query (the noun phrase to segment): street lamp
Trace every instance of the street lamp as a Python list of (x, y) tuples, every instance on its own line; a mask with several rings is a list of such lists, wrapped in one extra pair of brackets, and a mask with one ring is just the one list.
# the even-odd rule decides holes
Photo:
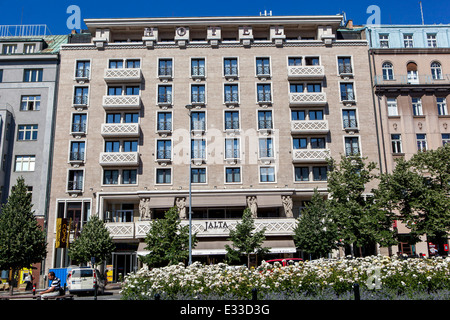
[(191, 156), (192, 148), (191, 146), (192, 142), (192, 138), (190, 130), (190, 126), (192, 122), (191, 113), (191, 111), (193, 107), (192, 105), (188, 105), (184, 106), (189, 110), (189, 150), (189, 183), (189, 258), (188, 265), (192, 265), (192, 196), (191, 192), (192, 184), (192, 175), (191, 171), (192, 161), (192, 154)]

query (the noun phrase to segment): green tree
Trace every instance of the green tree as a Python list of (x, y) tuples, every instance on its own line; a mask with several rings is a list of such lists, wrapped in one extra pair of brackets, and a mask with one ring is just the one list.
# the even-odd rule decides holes
[[(45, 257), (47, 252), (45, 247), (47, 246), (45, 233), (37, 223), (31, 201), (31, 194), (27, 192), (27, 187), (25, 184), (23, 177), (19, 177), (6, 203), (2, 207), (2, 211), (0, 215), (0, 270), (12, 270), (13, 280), (17, 281), (18, 275), (18, 271), (23, 268), (29, 268), (35, 263), (41, 262)], [(13, 284), (10, 287), (10, 293), (13, 294)]]
[[(151, 223), (151, 227), (145, 238), (146, 248), (150, 253), (144, 256), (140, 256), (139, 259), (144, 263), (151, 267), (158, 267), (175, 264), (181, 262), (189, 257), (189, 225), (181, 226), (178, 212), (176, 206), (166, 211), (164, 219), (157, 219)], [(192, 247), (195, 247), (197, 242), (196, 235), (192, 234)]]
[(332, 159), (329, 161), (330, 171), (328, 175), (328, 190), (330, 195), (329, 208), (333, 220), (336, 224), (339, 238), (347, 245), (359, 247), (359, 256), (363, 255), (362, 248), (368, 246), (373, 246), (377, 243), (383, 246), (391, 245), (395, 243), (395, 233), (392, 227), (393, 218), (389, 211), (384, 210), (373, 199), (374, 190), (368, 190), (368, 185), (379, 177), (372, 172), (376, 169), (376, 165), (373, 161), (366, 164), (366, 159), (358, 156), (347, 157), (342, 156), (339, 163)]
[(115, 248), (114, 243), (104, 223), (97, 215), (93, 215), (83, 227), (79, 237), (77, 238), (70, 244), (68, 252), (70, 258), (80, 264), (90, 262), (91, 258), (95, 258), (95, 264), (99, 265), (109, 257), (110, 257), (112, 252)]
[(336, 224), (334, 222), (331, 218), (328, 208), (328, 203), (316, 189), (311, 200), (302, 211), (300, 216), (297, 220), (297, 224), (294, 230), (294, 240), (297, 248), (315, 256), (325, 256), (333, 250), (337, 248), (338, 241)]
[(226, 245), (225, 246), (227, 253), (227, 260), (231, 262), (234, 261), (239, 261), (241, 256), (247, 256), (247, 266), (250, 267), (250, 255), (255, 254), (258, 256), (263, 256), (269, 252), (270, 248), (266, 247), (262, 247), (262, 245), (265, 240), (265, 232), (266, 228), (256, 232), (255, 231), (254, 221), (250, 209), (246, 208), (243, 213), (241, 223), (237, 224), (235, 229), (230, 231), (229, 235), (232, 242), (232, 246)]

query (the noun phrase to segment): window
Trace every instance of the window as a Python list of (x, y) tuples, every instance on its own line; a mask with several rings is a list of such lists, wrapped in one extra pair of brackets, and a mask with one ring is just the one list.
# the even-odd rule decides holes
[(443, 145), (444, 145), (448, 143), (450, 143), (450, 134), (442, 134), (442, 141)]
[(35, 169), (35, 156), (26, 156), (20, 155), (15, 157), (15, 172), (30, 171), (34, 171)]
[(0, 69), (0, 84), (3, 80), (3, 71), (4, 70)]
[(159, 62), (158, 71), (158, 75), (161, 77), (171, 77), (172, 75), (172, 59), (160, 59)]
[(266, 76), (270, 75), (270, 62), (269, 58), (256, 58), (256, 74), (259, 76)]
[(79, 105), (88, 105), (88, 101), (89, 89), (88, 87), (75, 87), (74, 102), (74, 104)]
[(258, 111), (258, 130), (265, 129), (272, 129), (273, 127), (272, 115), (272, 111)]
[(321, 137), (319, 138), (315, 137), (311, 137), (310, 139), (311, 149), (324, 149), (325, 147), (325, 138)]
[(28, 54), (35, 53), (36, 49), (36, 45), (34, 44), (25, 44), (24, 47), (24, 53)]
[(158, 88), (158, 103), (172, 103), (172, 86), (170, 85), (160, 85)]
[(259, 152), (260, 158), (270, 158), (274, 157), (273, 143), (273, 139), (271, 138), (260, 138), (259, 141)]
[(24, 77), (23, 81), (26, 82), (41, 82), (42, 80), (43, 73), (43, 69), (25, 69), (24, 72)]
[(308, 112), (309, 120), (323, 120), (323, 110), (309, 110)]
[(319, 83), (309, 83), (308, 85), (307, 83), (306, 89), (307, 87), (307, 92), (319, 92), (323, 91), (321, 89), (321, 84)]
[(409, 62), (407, 65), (407, 79), (408, 83), (415, 84), (416, 84), (419, 82), (418, 69), (417, 64), (413, 62)]
[(225, 111), (225, 128), (226, 130), (231, 129), (238, 130), (240, 126), (239, 121), (239, 112), (237, 111)]
[(225, 58), (224, 61), (224, 76), (238, 76), (238, 65), (237, 58)]
[(275, 168), (273, 167), (260, 167), (260, 182), (275, 182)]
[(293, 93), (300, 93), (304, 92), (304, 85), (302, 84), (298, 84), (292, 83), (294, 84), (290, 84), (290, 92)]
[(103, 175), (103, 184), (118, 184), (119, 178), (119, 170), (104, 170)]
[(125, 169), (123, 170), (122, 171), (122, 184), (136, 184), (137, 182), (137, 170), (135, 169)]
[(163, 159), (170, 160), (171, 158), (171, 140), (157, 140), (157, 159)]
[(288, 66), (302, 66), (302, 57), (289, 57), (288, 60)]
[(352, 68), (351, 57), (338, 57), (338, 68), (339, 74), (345, 74), (352, 73)]
[(271, 100), (271, 85), (269, 84), (258, 84), (257, 87), (257, 101), (260, 102), (270, 102)]
[(139, 113), (125, 113), (124, 116), (124, 123), (138, 123), (139, 121)]
[(171, 184), (171, 169), (167, 168), (161, 169), (158, 168), (156, 171), (156, 183), (159, 184)]
[(161, 131), (168, 131), (172, 130), (172, 113), (170, 112), (158, 112), (158, 116), (157, 129)]
[(341, 99), (342, 101), (351, 100), (355, 100), (354, 90), (353, 87), (353, 83), (341, 83), (340, 85)]
[(428, 150), (427, 149), (427, 145), (426, 134), (416, 134), (416, 138), (417, 146), (419, 152)]
[(306, 149), (308, 145), (308, 143), (307, 138), (294, 138), (293, 141), (293, 149)]
[(359, 142), (359, 138), (357, 137), (345, 137), (345, 148), (346, 156), (353, 156), (360, 155)]
[(106, 141), (105, 144), (105, 152), (120, 152), (120, 141)]
[(40, 110), (40, 104), (41, 96), (39, 95), (35, 96), (22, 96), (21, 100), (21, 104), (20, 111), (36, 111)]
[(389, 35), (387, 34), (380, 34), (379, 37), (380, 48), (389, 48)]
[(132, 140), (130, 141), (123, 141), (123, 152), (137, 152), (138, 150), (138, 141), (136, 140)]
[(112, 69), (118, 69), (123, 68), (123, 60), (110, 60), (109, 63), (109, 68)]
[(295, 181), (309, 181), (309, 167), (295, 167)]
[(225, 182), (228, 183), (240, 183), (241, 181), (241, 168), (233, 167), (229, 167), (225, 168)]
[(78, 78), (89, 78), (90, 74), (90, 61), (77, 61), (76, 64), (75, 77)]
[(326, 181), (327, 179), (327, 167), (325, 166), (320, 166), (316, 167), (313, 167), (313, 180), (316, 181)]
[(356, 118), (356, 110), (352, 109), (348, 109), (350, 110), (342, 110), (343, 124), (344, 129), (354, 129), (358, 127), (358, 126)]
[(122, 95), (123, 89), (121, 86), (109, 86), (108, 89), (108, 95), (113, 96)]
[(191, 179), (192, 183), (206, 183), (206, 168), (192, 168), (191, 171)]
[(191, 62), (191, 76), (194, 77), (204, 77), (205, 75), (205, 59), (201, 58), (202, 59), (192, 59)]
[(388, 116), (398, 116), (397, 98), (387, 98), (387, 102)]
[(13, 44), (8, 44), (10, 45), (5, 44), (4, 46), (3, 44), (3, 54), (12, 54), (16, 53), (17, 49), (17, 45)]
[(38, 130), (38, 125), (19, 125), (18, 128), (18, 141), (26, 141), (37, 140)]
[(239, 159), (240, 157), (240, 144), (239, 139), (234, 138), (232, 139), (225, 139), (225, 159)]
[(72, 132), (77, 133), (86, 133), (86, 125), (87, 115), (85, 114), (73, 114), (72, 119)]
[(224, 90), (225, 98), (224, 96), (225, 102), (226, 103), (238, 103), (239, 101), (239, 94), (238, 85), (236, 84), (231, 85), (227, 84), (224, 86)]
[(71, 142), (70, 159), (70, 161), (84, 161), (85, 157), (85, 142)]
[(404, 44), (404, 48), (413, 48), (413, 35), (411, 34), (404, 34), (403, 37)]
[(430, 47), (437, 47), (437, 45), (436, 34), (427, 34), (427, 46)]
[(139, 95), (140, 89), (140, 87), (138, 86), (126, 86), (125, 89), (125, 95)]
[(205, 86), (203, 85), (192, 85), (191, 88), (191, 103), (205, 103)]
[(137, 69), (135, 68), (140, 68), (140, 60), (138, 59), (128, 59), (130, 60), (126, 60), (126, 67), (128, 68), (132, 68)]
[(394, 154), (398, 154), (402, 153), (402, 146), (401, 135), (399, 134), (391, 134), (391, 137), (392, 151)]
[(292, 110), (291, 113), (291, 119), (294, 121), (306, 120), (306, 111), (302, 110)]
[(313, 66), (320, 65), (319, 57), (305, 57), (305, 65), (308, 66)]
[(193, 139), (191, 143), (191, 159), (205, 159), (206, 157), (206, 141), (202, 139)]
[(68, 178), (68, 182), (67, 187), (68, 191), (81, 191), (83, 188), (83, 174), (84, 174), (83, 170), (70, 170), (69, 173)]
[(434, 80), (438, 80), (443, 79), (442, 74), (441, 64), (438, 62), (432, 62), (431, 65), (431, 69), (432, 79)]
[(413, 115), (416, 116), (422, 116), (423, 114), (421, 99), (419, 98), (412, 98), (412, 103)]
[(392, 63), (388, 62), (384, 62), (382, 65), (382, 68), (383, 80), (394, 80), (393, 66)]
[(116, 124), (121, 123), (121, 114), (119, 113), (107, 113), (106, 118), (106, 123), (111, 124)]
[(438, 115), (444, 116), (442, 115), (448, 115), (448, 111), (447, 107), (446, 98), (442, 97), (437, 97), (436, 100), (437, 101)]
[(194, 111), (196, 112), (191, 112), (191, 130), (195, 130), (204, 131), (206, 130), (206, 125), (205, 112), (200, 112)]

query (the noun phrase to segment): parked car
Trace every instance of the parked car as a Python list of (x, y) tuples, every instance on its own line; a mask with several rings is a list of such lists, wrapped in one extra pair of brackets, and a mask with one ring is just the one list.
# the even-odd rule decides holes
[(106, 284), (106, 279), (102, 276), (98, 270), (88, 267), (79, 267), (77, 268), (73, 268), (68, 272), (67, 279), (68, 289), (71, 294), (94, 293), (96, 283), (98, 287), (97, 290), (98, 293), (103, 294)]
[(267, 260), (266, 263), (273, 264), (276, 262), (278, 262), (283, 266), (292, 265), (297, 262), (303, 261), (303, 259), (299, 258), (285, 258), (283, 259), (277, 259)]

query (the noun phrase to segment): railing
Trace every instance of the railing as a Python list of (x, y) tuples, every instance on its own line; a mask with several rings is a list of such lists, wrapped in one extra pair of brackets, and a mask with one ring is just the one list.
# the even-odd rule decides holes
[(351, 65), (339, 65), (338, 68), (339, 74), (352, 74), (353, 72)]
[[(241, 219), (192, 219), (192, 231), (198, 237), (228, 236), (230, 231), (235, 229), (237, 224), (241, 223)], [(113, 239), (124, 239), (145, 238), (151, 227), (152, 221), (138, 221), (134, 222), (107, 222), (106, 226)], [(297, 222), (294, 218), (258, 218), (254, 220), (255, 226), (255, 231), (259, 231), (265, 229), (265, 235), (276, 236), (290, 236), (294, 234), (294, 230)], [(189, 220), (181, 220), (181, 226), (185, 226), (189, 224)]]
[(72, 123), (72, 133), (86, 133), (86, 124), (84, 123)]
[(82, 191), (83, 187), (83, 182), (82, 180), (79, 180), (75, 181), (68, 181), (67, 188), (68, 191)]
[(269, 76), (270, 74), (270, 66), (257, 66), (257, 75), (260, 76)]
[(273, 125), (272, 120), (259, 120), (258, 123), (258, 128), (259, 130), (263, 130), (272, 129), (273, 127)]
[(225, 93), (225, 103), (238, 103), (239, 101), (239, 97), (238, 93)]
[(357, 120), (355, 119), (343, 119), (343, 125), (344, 129), (357, 129), (358, 127)]
[(341, 91), (341, 100), (344, 101), (353, 101), (355, 100), (355, 96), (354, 92), (350, 91)]
[(238, 69), (235, 65), (235, 67), (224, 67), (224, 76), (227, 77), (237, 77), (238, 75)]
[(170, 67), (160, 67), (158, 72), (158, 76), (161, 77), (172, 77), (172, 68)]
[(289, 94), (290, 102), (291, 105), (323, 105), (327, 103), (327, 99), (326, 94), (325, 92), (310, 92), (306, 93), (291, 93)]
[(328, 149), (294, 149), (292, 153), (293, 157), (293, 162), (326, 162), (328, 157), (329, 157), (330, 153)]
[(83, 152), (70, 152), (70, 161), (84, 161), (85, 155), (85, 153)]
[(134, 137), (139, 136), (139, 124), (137, 123), (108, 123), (106, 124), (102, 124), (101, 129), (101, 135), (104, 136), (113, 136), (130, 137)]
[(78, 78), (85, 79), (89, 78), (90, 73), (90, 69), (78, 69), (77, 68), (75, 77)]
[(237, 120), (226, 120), (225, 123), (225, 129), (228, 130), (238, 130), (239, 128), (239, 121)]
[(439, 74), (437, 75), (419, 75), (415, 76), (405, 75), (395, 75), (392, 79), (382, 75), (377, 75), (375, 78), (375, 85), (441, 85), (450, 85), (450, 74)]
[(45, 36), (51, 34), (47, 26), (43, 24), (39, 24), (35, 25), (0, 25), (0, 37), (30, 37)]
[(160, 131), (171, 131), (172, 129), (172, 122), (170, 121), (159, 121), (157, 124), (157, 130)]
[(139, 95), (109, 95), (103, 97), (103, 107), (107, 109), (115, 109), (119, 108), (134, 109), (140, 108), (141, 104), (141, 99)]
[(225, 152), (225, 159), (239, 159), (240, 157), (240, 150), (238, 149), (226, 149)]
[(259, 154), (260, 159), (269, 158), (273, 158), (274, 156), (274, 150), (271, 148), (261, 148)]
[(205, 75), (205, 67), (192, 67), (192, 69), (191, 76), (194, 77), (204, 77)]
[(161, 104), (171, 104), (172, 102), (172, 94), (170, 93), (166, 93), (168, 94), (159, 94), (158, 97), (158, 103)]
[(157, 153), (157, 159), (160, 160), (171, 160), (172, 153), (170, 149), (167, 149), (163, 150), (158, 150)]
[(329, 131), (328, 122), (327, 120), (301, 120), (299, 121), (292, 121), (291, 124), (291, 132), (302, 133), (326, 133)]
[(112, 69), (106, 69), (105, 72), (104, 77), (105, 81), (137, 81), (141, 80), (141, 74), (142, 76), (141, 69), (139, 68), (114, 68)]
[(108, 165), (113, 166), (117, 165), (122, 166), (137, 166), (139, 163), (139, 156), (138, 152), (103, 152), (101, 153), (100, 154), (100, 165)]
[(204, 104), (205, 102), (205, 94), (201, 93), (191, 93), (191, 103), (196, 104)]
[(265, 103), (273, 101), (271, 99), (271, 94), (270, 92), (268, 93), (259, 93), (257, 94), (258, 102), (261, 103)]
[(195, 150), (193, 151), (192, 151), (191, 155), (191, 159), (195, 160), (198, 159), (202, 159), (200, 160), (206, 159), (206, 151), (204, 150)]
[(87, 95), (83, 95), (79, 96), (74, 96), (74, 99), (73, 104), (76, 105), (80, 105), (87, 106), (89, 101), (89, 99)]
[(192, 121), (191, 124), (191, 130), (196, 131), (205, 131), (206, 127), (206, 123), (203, 121)]
[(291, 78), (322, 78), (325, 76), (324, 67), (322, 66), (288, 66), (288, 77)]

